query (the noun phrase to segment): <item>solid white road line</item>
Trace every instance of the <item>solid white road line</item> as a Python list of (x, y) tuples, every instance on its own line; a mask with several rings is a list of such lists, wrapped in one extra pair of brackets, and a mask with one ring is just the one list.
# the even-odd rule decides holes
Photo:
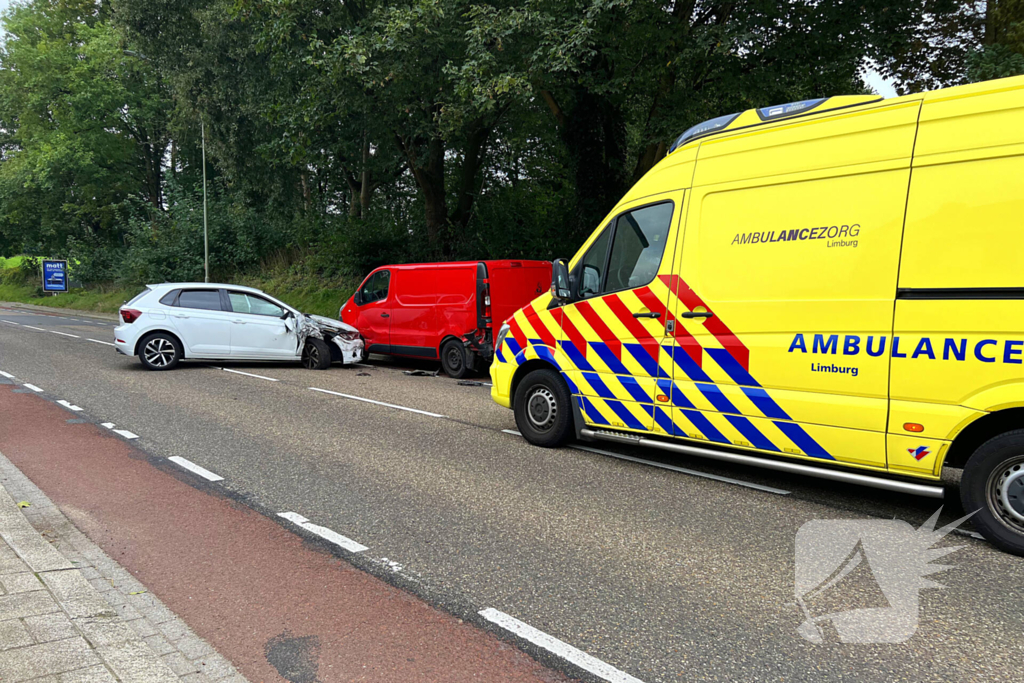
[(316, 391), (354, 400), (415, 413), (437, 418), (446, 418), (446, 416), (430, 412), (378, 401), (357, 396), (311, 387), (310, 386), (310, 390)]
[(97, 343), (111, 346), (115, 346), (115, 344), (113, 343), (103, 341), (95, 339), (89, 338), (87, 338), (87, 341), (93, 342)]
[(590, 673), (612, 683), (644, 683), (638, 679), (564, 642), (496, 609), (488, 608), (478, 613), (489, 621), (542, 648), (551, 652)]
[(9, 379), (15, 379), (14, 375), (1, 371), (0, 372), (0, 376), (2, 376)]
[(75, 338), (81, 338), (79, 337), (81, 336), (68, 333), (61, 332), (53, 330), (50, 330), (51, 332), (52, 333), (64, 336)]
[(173, 456), (168, 459), (178, 465), (212, 482), (222, 481), (224, 478), (186, 459), (178, 456)]
[(509, 434), (522, 437), (522, 433), (516, 430), (506, 429), (502, 429), (504, 430), (500, 430), (504, 433)]
[(40, 388), (32, 384), (26, 383), (24, 383), (23, 386), (36, 392), (43, 392), (43, 389)]
[(41, 328), (29, 325), (25, 324), (27, 325), (21, 325), (24, 327), (35, 330), (40, 331), (47, 331), (43, 328)]
[(587, 446), (571, 444), (570, 448), (655, 467), (722, 482), (754, 489), (779, 495), (790, 495), (790, 491), (736, 479), (698, 471), (658, 462), (639, 458)]
[(127, 430), (119, 429), (113, 429), (112, 431), (117, 434), (129, 440), (135, 439), (139, 438), (139, 436)]
[(65, 400), (58, 400), (57, 403), (73, 411), (79, 412), (83, 410), (80, 406), (74, 405), (69, 402)]
[(277, 379), (268, 377), (250, 373), (234, 370), (226, 368), (220, 368), (220, 369), (230, 373), (242, 375), (250, 377), (262, 379), (275, 382), (280, 381)]
[(363, 552), (369, 548), (328, 528), (310, 523), (306, 518), (296, 513), (290, 512), (281, 512), (278, 516), (286, 519), (320, 537), (350, 552), (354, 553)]

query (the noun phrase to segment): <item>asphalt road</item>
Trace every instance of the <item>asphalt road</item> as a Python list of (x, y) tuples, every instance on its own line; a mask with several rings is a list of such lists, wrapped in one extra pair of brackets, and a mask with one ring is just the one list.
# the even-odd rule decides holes
[[(843, 644), (825, 627), (825, 644), (812, 644), (797, 632), (804, 617), (794, 603), (796, 533), (807, 521), (836, 519), (902, 519), (917, 527), (938, 508), (936, 501), (601, 444), (596, 447), (737, 480), (733, 483), (649, 466), (576, 449), (542, 450), (503, 430), (515, 430), (512, 413), (491, 403), (487, 386), (464, 386), (445, 377), (408, 376), (395, 361), (313, 373), (297, 366), (245, 363), (189, 364), (169, 373), (146, 372), (136, 359), (114, 354), (111, 324), (8, 309), (0, 303), (0, 369), (83, 408), (85, 413), (139, 435), (135, 444), (156, 456), (185, 458), (226, 478), (222, 485), (268, 510), (292, 511), (370, 548), (353, 562), (399, 563), (389, 580), (456, 615), (470, 618), (485, 608), (500, 610), (646, 683), (683, 680), (758, 681), (1020, 680), (1024, 675), (1024, 562), (963, 533), (950, 536), (938, 544), (964, 546), (940, 562), (954, 567), (929, 577), (946, 588), (920, 590), (919, 628), (907, 642), (893, 644)], [(599, 680), (552, 654), (524, 644), (530, 654), (569, 675)], [(962, 515), (952, 487), (940, 523)], [(851, 605), (858, 608), (868, 589), (851, 575)], [(358, 401), (311, 388), (379, 402)]]

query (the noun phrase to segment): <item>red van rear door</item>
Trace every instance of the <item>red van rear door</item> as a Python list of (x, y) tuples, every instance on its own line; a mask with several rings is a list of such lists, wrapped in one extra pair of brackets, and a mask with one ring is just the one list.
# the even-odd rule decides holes
[(396, 268), (394, 272), (392, 305), (391, 310), (391, 354), (431, 358), (437, 358), (440, 333), (438, 326), (437, 303), (440, 290), (436, 269), (432, 266), (416, 268)]
[(490, 285), (492, 324), (495, 330), (518, 310), (549, 289), (551, 282), (551, 264), (547, 262), (527, 261), (488, 261), (487, 263)]

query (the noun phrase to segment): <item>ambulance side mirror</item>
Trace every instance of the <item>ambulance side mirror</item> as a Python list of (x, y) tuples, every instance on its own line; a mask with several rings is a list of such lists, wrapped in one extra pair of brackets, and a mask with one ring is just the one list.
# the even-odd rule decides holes
[(567, 263), (565, 259), (557, 259), (552, 262), (552, 277), (551, 294), (554, 299), (561, 301), (567, 301), (571, 300), (571, 291), (570, 280)]

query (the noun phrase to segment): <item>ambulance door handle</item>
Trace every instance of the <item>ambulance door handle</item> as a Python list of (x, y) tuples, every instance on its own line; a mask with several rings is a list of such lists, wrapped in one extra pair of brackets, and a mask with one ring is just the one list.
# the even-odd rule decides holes
[(681, 318), (709, 318), (713, 316), (713, 313), (709, 311), (689, 311), (681, 314)]
[(658, 312), (652, 312), (649, 311), (645, 312), (638, 312), (633, 314), (633, 318), (652, 318), (656, 319), (661, 317), (661, 314)]

